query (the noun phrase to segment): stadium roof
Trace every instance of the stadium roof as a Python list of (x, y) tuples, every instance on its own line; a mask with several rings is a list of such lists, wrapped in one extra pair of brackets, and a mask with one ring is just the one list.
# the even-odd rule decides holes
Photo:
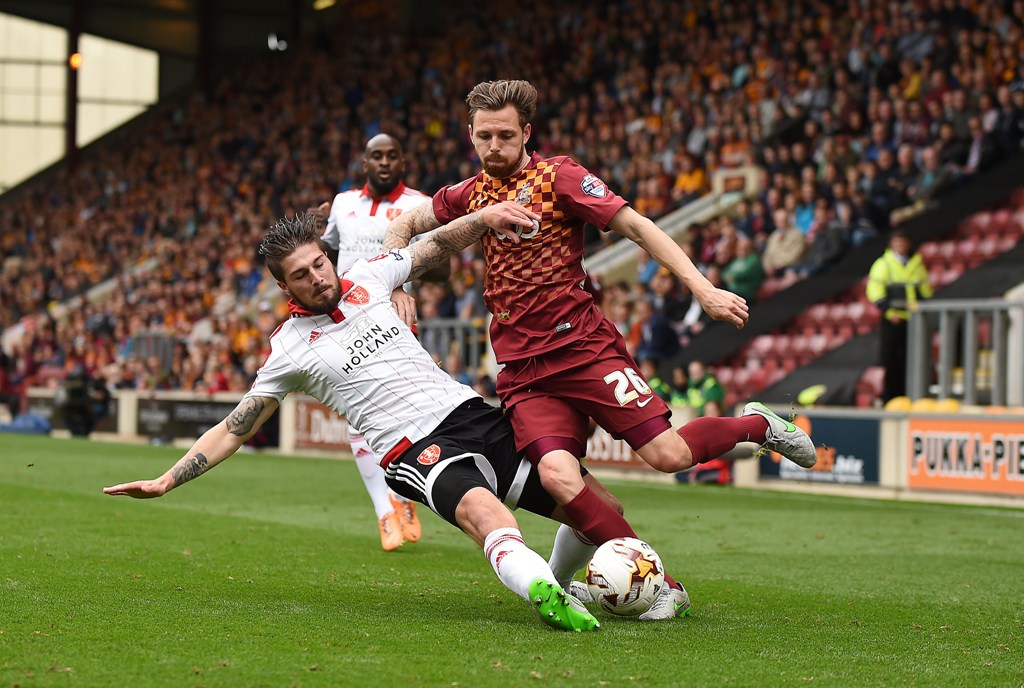
[[(72, 26), (78, 12), (80, 31), (158, 51), (163, 55), (195, 60), (200, 55), (201, 39), (205, 36), (213, 68), (222, 57), (251, 50), (266, 49), (269, 33), (288, 40), (319, 17), (326, 19), (341, 12), (364, 15), (388, 7), (409, 7), (409, 1), (383, 2), (371, 0), (0, 0), (0, 11), (68, 28)], [(315, 5), (324, 5), (324, 13), (315, 9)]]

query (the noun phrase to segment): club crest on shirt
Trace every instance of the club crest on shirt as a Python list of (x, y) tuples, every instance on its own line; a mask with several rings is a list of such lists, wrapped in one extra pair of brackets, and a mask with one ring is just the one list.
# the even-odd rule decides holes
[(349, 291), (344, 297), (345, 302), (357, 305), (366, 305), (370, 299), (368, 292), (361, 286), (357, 286)]
[(389, 221), (393, 220), (403, 213), (402, 208), (391, 207), (386, 210), (386, 216)]
[(417, 462), (423, 465), (431, 465), (437, 463), (440, 457), (441, 451), (440, 447), (436, 444), (432, 444), (422, 451), (417, 458)]
[(519, 190), (516, 199), (516, 203), (522, 205), (530, 205), (532, 198), (532, 184), (528, 183)]
[(604, 198), (607, 193), (607, 189), (603, 181), (594, 175), (588, 173), (583, 179), (581, 183), (581, 188), (583, 192), (597, 198)]

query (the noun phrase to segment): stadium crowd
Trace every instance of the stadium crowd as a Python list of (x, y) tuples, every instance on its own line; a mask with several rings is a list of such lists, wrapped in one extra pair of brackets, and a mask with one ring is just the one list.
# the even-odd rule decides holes
[[(718, 171), (756, 166), (763, 191), (736, 204), (734, 212), (693, 228), (681, 244), (710, 279), (752, 300), (764, 292), (765, 279), (789, 282), (828, 268), (848, 248), (889, 229), (946, 191), (1021, 146), (1024, 126), (1024, 1), (930, 0), (901, 3), (871, 0), (838, 8), (827, 2), (788, 3), (783, 0), (588, 3), (575, 1), (558, 5), (529, 0), (494, 33), (484, 30), (483, 8), (460, 7), (435, 37), (324, 34), (295, 50), (262, 58), (129, 132), (126, 140), (89, 153), (76, 169), (0, 202), (0, 329), (24, 332), (7, 340), (0, 395), (59, 378), (79, 364), (114, 387), (146, 389), (244, 390), (267, 353), (266, 336), (283, 317), (281, 303), (268, 303), (256, 245), (275, 217), (315, 206), (361, 183), (361, 155), (365, 139), (384, 130), (405, 143), (408, 185), (429, 194), (478, 170), (466, 136), (465, 94), (477, 81), (498, 76), (529, 79), (541, 91), (532, 144), (544, 155), (571, 154), (645, 214), (655, 218), (708, 192)], [(641, 255), (635, 284), (603, 285), (603, 308), (623, 331), (636, 357), (662, 361), (702, 331), (705, 317), (671, 276)], [(482, 259), (469, 249), (454, 260), (450, 286), (422, 285), (417, 292), (422, 318), (482, 319)], [(115, 286), (103, 299), (67, 301), (107, 279)], [(613, 238), (595, 230), (589, 238), (596, 248)], [(152, 267), (125, 272), (142, 260)]]

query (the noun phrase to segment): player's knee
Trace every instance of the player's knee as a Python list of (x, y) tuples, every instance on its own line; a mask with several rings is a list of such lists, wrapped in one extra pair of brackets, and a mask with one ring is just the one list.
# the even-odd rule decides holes
[(558, 503), (564, 504), (574, 498), (583, 489), (583, 483), (579, 470), (579, 466), (574, 458), (570, 461), (554, 458), (545, 457), (538, 464), (540, 482), (544, 489), (555, 498)]
[(683, 452), (663, 449), (651, 453), (645, 457), (645, 461), (654, 469), (664, 473), (676, 473), (687, 469), (692, 466), (692, 455), (688, 452)]

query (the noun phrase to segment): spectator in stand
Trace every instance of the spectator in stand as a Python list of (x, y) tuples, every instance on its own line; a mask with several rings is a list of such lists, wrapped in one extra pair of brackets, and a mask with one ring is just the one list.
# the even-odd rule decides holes
[(454, 346), (445, 359), (445, 369), (452, 378), (456, 381), (467, 386), (473, 386), (474, 382), (472, 376), (467, 372), (461, 354)]
[[(692, 296), (684, 287), (680, 287), (678, 282), (674, 275), (666, 269), (660, 268), (649, 284), (650, 290), (649, 299), (654, 310), (671, 322), (678, 322), (682, 320), (692, 303)], [(686, 292), (684, 296), (681, 292)]]
[(819, 209), (821, 217), (819, 222), (812, 234), (810, 243), (801, 261), (797, 264), (790, 267), (789, 271), (800, 279), (822, 272), (837, 261), (845, 253), (847, 246), (847, 237), (852, 228), (849, 223), (850, 217), (850, 212), (849, 206), (842, 205), (837, 207), (841, 215), (835, 219), (829, 219), (828, 211), (823, 208)]
[(998, 110), (993, 135), (1000, 150), (1006, 153), (1014, 152), (1020, 149), (1022, 138), (1024, 138), (1024, 115), (1019, 108), (1014, 105), (1010, 87), (1004, 84), (997, 89), (996, 96)]
[(753, 302), (756, 294), (764, 279), (765, 274), (760, 258), (756, 252), (756, 248), (751, 238), (741, 234), (737, 239), (736, 246), (736, 256), (722, 271), (722, 279), (727, 289), (743, 297), (749, 302)]
[(990, 135), (983, 129), (981, 117), (974, 115), (968, 118), (967, 123), (969, 134), (967, 150), (964, 164), (961, 170), (963, 175), (970, 176), (987, 169), (994, 163), (998, 155), (998, 150)]
[(915, 150), (911, 144), (903, 143), (897, 151), (897, 165), (890, 185), (898, 191), (899, 197), (904, 202), (910, 202), (908, 190), (920, 172), (915, 160)]
[(684, 407), (688, 405), (688, 382), (687, 369), (682, 366), (675, 366), (672, 371), (671, 381), (670, 385), (671, 391), (669, 401), (670, 406)]
[(922, 168), (916, 178), (907, 189), (908, 196), (912, 201), (924, 203), (929, 201), (947, 189), (953, 180), (953, 174), (950, 166), (941, 163), (937, 146), (928, 146), (922, 150)]
[(766, 275), (773, 277), (780, 276), (786, 268), (796, 264), (800, 261), (806, 250), (806, 236), (796, 228), (791, 221), (789, 213), (784, 209), (778, 209), (773, 214), (775, 229), (768, 238), (762, 257), (762, 264)]
[(945, 121), (939, 125), (938, 146), (939, 159), (942, 165), (949, 165), (958, 175), (966, 159), (966, 149), (964, 143), (956, 137), (955, 129), (952, 123)]
[[(710, 372), (702, 361), (694, 360), (689, 363), (686, 402), (694, 411), (698, 417), (721, 417), (724, 412), (725, 390), (716, 377)], [(731, 483), (732, 460), (717, 458), (716, 459), (694, 467), (682, 474), (688, 482), (715, 482), (722, 485)]]
[(648, 385), (658, 397), (667, 402), (671, 399), (671, 389), (668, 383), (661, 378), (659, 371), (659, 361), (649, 358), (644, 358), (639, 361), (640, 373), (647, 382)]
[(697, 165), (695, 159), (690, 155), (684, 153), (680, 157), (680, 170), (675, 179), (671, 194), (672, 200), (680, 206), (685, 205), (705, 194), (709, 190), (708, 181), (702, 168)]
[(813, 221), (814, 210), (816, 203), (816, 189), (812, 183), (806, 182), (801, 185), (799, 197), (795, 207), (792, 219), (793, 225), (802, 233), (807, 236), (810, 232)]
[(680, 349), (679, 337), (669, 321), (661, 314), (657, 312), (648, 300), (641, 300), (636, 303), (633, 323), (627, 341), (629, 348), (635, 359), (640, 360), (647, 358), (658, 360), (665, 360), (675, 355)]
[(635, 253), (636, 257), (637, 271), (637, 283), (644, 285), (648, 285), (661, 266), (642, 248), (638, 248)]
[(895, 230), (890, 237), (889, 246), (883, 255), (871, 267), (866, 288), (866, 296), (882, 313), (880, 344), (880, 356), (886, 372), (883, 393), (883, 402), (906, 394), (907, 323), (910, 310), (918, 300), (931, 298), (933, 294), (926, 266), (920, 254), (913, 251), (909, 238), (902, 230)]

